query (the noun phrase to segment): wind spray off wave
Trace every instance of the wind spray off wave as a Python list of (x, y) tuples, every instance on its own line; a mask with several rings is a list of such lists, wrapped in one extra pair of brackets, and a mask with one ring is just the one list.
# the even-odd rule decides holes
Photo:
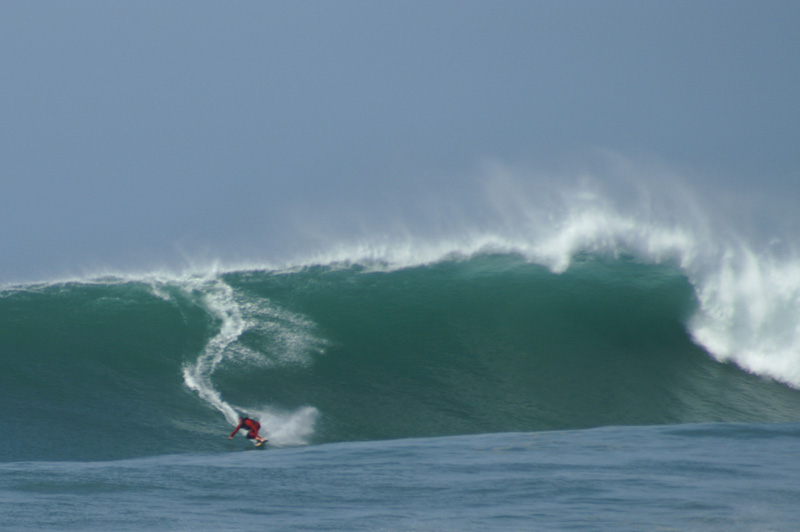
[(600, 179), (585, 175), (575, 179), (526, 175), (518, 170), (496, 165), (489, 168), (481, 199), (469, 214), (445, 201), (438, 203), (438, 211), (416, 223), (401, 224), (402, 230), (374, 231), (378, 236), (365, 236), (356, 240), (336, 239), (337, 245), (298, 264), (363, 264), (370, 268), (396, 269), (434, 263), (450, 258), (468, 258), (487, 253), (518, 254), (531, 263), (545, 266), (555, 273), (564, 273), (577, 258), (585, 256), (616, 257), (628, 255), (645, 264), (676, 265), (686, 276), (696, 292), (698, 307), (686, 325), (693, 339), (719, 361), (731, 361), (746, 370), (800, 388), (800, 259), (791, 244), (778, 248), (764, 242), (793, 242), (793, 235), (771, 233), (777, 226), (754, 229), (740, 212), (734, 218), (669, 172), (657, 170), (646, 178), (628, 162), (617, 163), (613, 175)]

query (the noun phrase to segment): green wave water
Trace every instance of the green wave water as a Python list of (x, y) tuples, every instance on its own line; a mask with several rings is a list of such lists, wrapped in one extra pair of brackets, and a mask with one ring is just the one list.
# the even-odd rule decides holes
[(554, 273), (515, 254), (499, 254), (390, 269), (354, 264), (332, 264), (287, 270), (252, 270), (168, 279), (111, 279), (7, 288), (0, 295), (0, 455), (4, 461), (41, 460), (97, 460), (172, 453), (240, 449), (226, 439), (238, 411), (260, 419), (273, 445), (282, 445), (482, 433), (701, 422), (795, 422), (800, 416), (800, 391), (718, 361), (694, 340), (689, 324), (699, 312), (697, 291), (679, 268), (668, 264), (645, 264), (630, 258), (579, 256), (564, 273)]

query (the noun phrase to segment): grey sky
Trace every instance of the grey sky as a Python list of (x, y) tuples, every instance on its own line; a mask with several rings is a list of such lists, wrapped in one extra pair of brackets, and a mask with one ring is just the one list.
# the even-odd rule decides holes
[(32, 279), (98, 267), (145, 267), (181, 259), (180, 254), (267, 258), (294, 251), (311, 224), (329, 224), (346, 229), (388, 212), (412, 218), (422, 197), (446, 197), (470, 207), (469, 186), (481, 161), (493, 160), (548, 169), (568, 165), (597, 149), (659, 161), (703, 178), (712, 187), (750, 191), (783, 200), (798, 194), (800, 121), (800, 3), (716, 1), (466, 1), (209, 2), (0, 1), (0, 228), (0, 282)]

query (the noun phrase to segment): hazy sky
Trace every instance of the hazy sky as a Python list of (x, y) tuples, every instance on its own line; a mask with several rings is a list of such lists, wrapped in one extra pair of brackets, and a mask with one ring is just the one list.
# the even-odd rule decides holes
[(92, 268), (158, 265), (194, 255), (268, 258), (295, 251), (311, 227), (329, 224), (344, 230), (391, 213), (412, 218), (418, 205), (436, 197), (464, 200), (485, 160), (541, 168), (567, 167), (601, 150), (637, 159), (656, 160), (722, 189), (760, 190), (785, 200), (800, 193), (800, 3), (795, 1), (408, 1), (0, 1), (0, 282), (34, 279)]

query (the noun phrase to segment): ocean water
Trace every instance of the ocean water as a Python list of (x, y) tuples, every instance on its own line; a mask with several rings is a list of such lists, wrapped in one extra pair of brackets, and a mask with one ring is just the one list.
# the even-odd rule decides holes
[(573, 431), (510, 433), (326, 444), (250, 452), (195, 452), (110, 461), (13, 462), (0, 464), (0, 509), (4, 530), (473, 530), (563, 530), (796, 531), (798, 485), (797, 444), (800, 428), (797, 424), (704, 424), (660, 427), (611, 427)]
[[(585, 212), (551, 225), (558, 229), (523, 241), (493, 236), (442, 245), (339, 250), (322, 258), (286, 265), (98, 276), (2, 287), (0, 301), (0, 530), (796, 530), (800, 495), (800, 327), (800, 264), (791, 256), (673, 225)], [(242, 436), (226, 439), (241, 411), (260, 421), (270, 444), (258, 450)]]

